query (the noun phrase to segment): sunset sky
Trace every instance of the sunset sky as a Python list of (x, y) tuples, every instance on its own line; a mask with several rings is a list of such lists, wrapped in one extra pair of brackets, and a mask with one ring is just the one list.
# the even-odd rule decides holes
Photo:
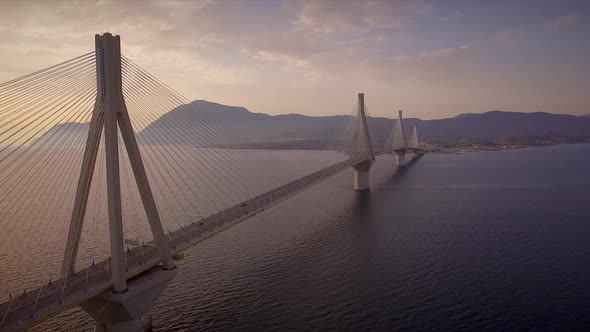
[(225, 104), (244, 106), (252, 111), (273, 114), (296, 113), (311, 115), (350, 114), (358, 92), (365, 92), (370, 115), (394, 117), (397, 109), (403, 109), (409, 117), (431, 119), (499, 109), (526, 112), (539, 111), (580, 115), (590, 113), (590, 1), (289, 1), (83, 1), (62, 2), (44, 1), (0, 1), (0, 83), (94, 50), (94, 34), (108, 31), (122, 36), (122, 53), (191, 99), (204, 99)]

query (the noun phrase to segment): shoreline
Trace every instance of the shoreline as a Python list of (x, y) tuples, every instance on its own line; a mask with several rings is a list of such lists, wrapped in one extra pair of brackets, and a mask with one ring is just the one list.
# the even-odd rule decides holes
[(454, 154), (459, 154), (475, 152), (487, 152), (506, 151), (523, 149), (540, 148), (550, 147), (562, 145), (590, 144), (590, 142), (562, 142), (558, 143), (536, 144), (519, 144), (489, 145), (483, 145), (475, 144), (471, 146), (443, 147), (434, 147), (431, 149), (427, 149), (426, 152), (431, 153)]

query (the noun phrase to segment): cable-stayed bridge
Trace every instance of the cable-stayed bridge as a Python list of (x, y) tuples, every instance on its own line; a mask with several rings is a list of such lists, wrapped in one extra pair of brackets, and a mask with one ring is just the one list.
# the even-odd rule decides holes
[[(148, 310), (178, 271), (174, 264), (182, 251), (350, 167), (354, 169), (354, 190), (366, 190), (370, 188), (369, 174), (376, 157), (386, 153), (395, 153), (398, 166), (403, 166), (408, 152), (418, 157), (422, 152), (416, 127), (408, 141), (404, 130), (401, 110), (390, 140), (377, 149), (370, 136), (364, 94), (359, 94), (352, 124), (336, 135), (332, 145), (316, 152), (252, 150), (233, 148), (248, 141), (238, 127), (227, 124), (213, 114), (196, 109), (187, 99), (121, 54), (119, 37), (106, 34), (96, 36), (96, 50), (49, 68), (0, 84), (0, 251), (3, 269), (0, 276), (6, 284), (0, 306), (0, 330), (12, 331), (32, 326), (68, 308), (79, 305), (97, 321), (97, 331), (140, 331), (150, 328)], [(174, 121), (158, 122), (174, 113)]]

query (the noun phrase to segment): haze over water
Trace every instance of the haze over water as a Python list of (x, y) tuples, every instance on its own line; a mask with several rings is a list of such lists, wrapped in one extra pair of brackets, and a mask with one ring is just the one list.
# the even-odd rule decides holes
[[(587, 240), (590, 236), (590, 176), (590, 144), (493, 152), (468, 153), (463, 155), (429, 154), (405, 169), (394, 170), (392, 156), (381, 156), (372, 170), (372, 190), (368, 193), (356, 193), (351, 189), (352, 173), (347, 171), (190, 249), (180, 263), (180, 272), (152, 310), (155, 330), (352, 330), (553, 330), (583, 330), (590, 325), (590, 244)], [(58, 330), (93, 329), (93, 321), (77, 308), (47, 322), (41, 328)]]

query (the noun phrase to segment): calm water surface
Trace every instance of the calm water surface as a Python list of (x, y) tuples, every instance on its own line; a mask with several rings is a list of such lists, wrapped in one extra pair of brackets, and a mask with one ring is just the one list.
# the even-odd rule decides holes
[[(429, 154), (404, 169), (395, 170), (391, 156), (381, 156), (372, 171), (372, 191), (358, 194), (352, 190), (352, 172), (345, 172), (189, 250), (180, 264), (180, 272), (153, 309), (154, 326), (157, 331), (182, 331), (341, 330), (498, 331), (502, 330), (559, 331), (589, 330), (590, 324), (590, 145), (570, 145), (510, 151), (470, 153), (461, 155)], [(92, 320), (79, 310), (72, 310), (44, 324), (40, 329), (63, 330), (92, 330)]]

